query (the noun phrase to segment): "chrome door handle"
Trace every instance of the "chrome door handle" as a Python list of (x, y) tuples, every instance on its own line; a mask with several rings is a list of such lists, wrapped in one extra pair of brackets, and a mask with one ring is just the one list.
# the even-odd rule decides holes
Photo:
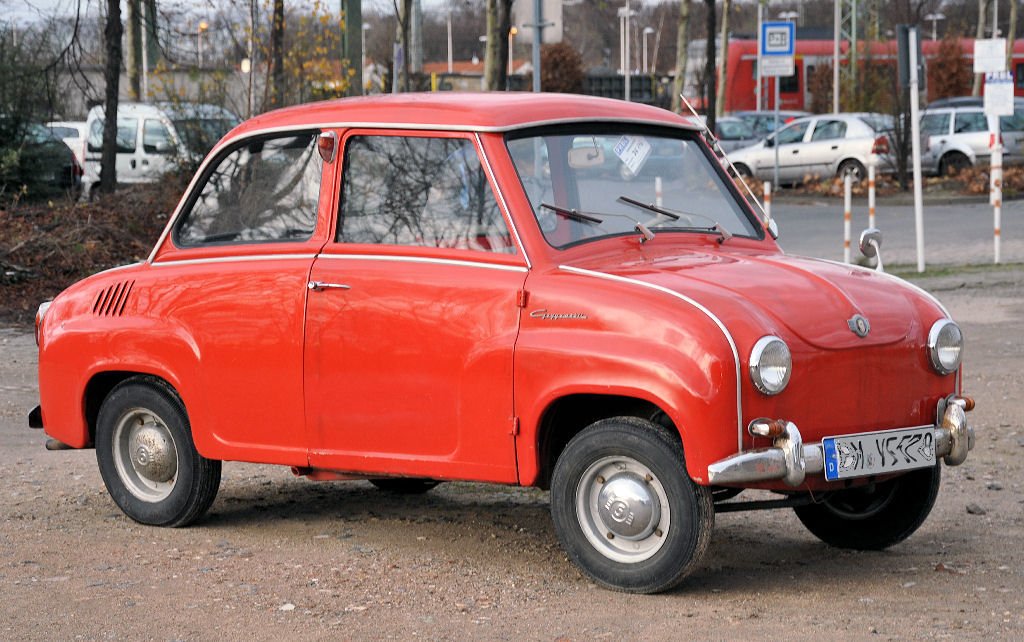
[(350, 289), (350, 286), (345, 284), (330, 283), (315, 281), (311, 281), (307, 283), (307, 288), (312, 291), (322, 291), (328, 289), (337, 289), (346, 290)]

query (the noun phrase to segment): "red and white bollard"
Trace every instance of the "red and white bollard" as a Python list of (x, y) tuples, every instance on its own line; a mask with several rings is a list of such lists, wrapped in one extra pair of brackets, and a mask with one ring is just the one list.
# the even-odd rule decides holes
[(868, 159), (868, 194), (869, 228), (876, 228), (876, 205), (875, 196), (877, 155), (871, 154)]
[(991, 162), (991, 192), (990, 201), (994, 209), (994, 263), (999, 264), (1001, 261), (1001, 213), (1002, 191), (1002, 145), (998, 140), (993, 147)]
[(844, 178), (844, 231), (843, 254), (845, 263), (851, 263), (851, 234), (852, 202), (852, 178), (848, 173)]
[(772, 190), (772, 185), (770, 181), (766, 181), (763, 185), (763, 207), (766, 221), (771, 221), (771, 216)]

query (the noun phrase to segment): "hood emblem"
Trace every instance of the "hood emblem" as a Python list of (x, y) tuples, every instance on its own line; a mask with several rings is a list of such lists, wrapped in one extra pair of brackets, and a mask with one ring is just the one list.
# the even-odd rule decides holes
[(862, 338), (867, 336), (870, 331), (870, 323), (865, 317), (859, 314), (855, 314), (852, 318), (847, 321), (850, 330), (858, 336)]

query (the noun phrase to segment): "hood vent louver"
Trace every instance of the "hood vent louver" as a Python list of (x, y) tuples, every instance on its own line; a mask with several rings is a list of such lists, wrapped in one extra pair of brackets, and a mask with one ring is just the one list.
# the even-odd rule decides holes
[(102, 316), (122, 316), (131, 291), (136, 281), (132, 280), (113, 284), (104, 289), (99, 292), (93, 307), (92, 311), (95, 315)]

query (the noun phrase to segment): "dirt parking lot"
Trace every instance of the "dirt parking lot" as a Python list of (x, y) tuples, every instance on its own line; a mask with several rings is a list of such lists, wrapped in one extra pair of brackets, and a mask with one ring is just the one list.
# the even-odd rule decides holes
[(425, 496), (406, 498), (381, 493), (365, 482), (316, 483), (293, 477), (287, 469), (226, 463), (221, 491), (208, 517), (192, 528), (176, 530), (143, 527), (124, 517), (105, 493), (92, 451), (46, 452), (43, 433), (26, 428), (26, 412), (36, 403), (34, 342), (25, 329), (0, 329), (0, 638), (12, 640), (463, 639), (1024, 639), (1024, 431), (1019, 427), (1024, 410), (1024, 269), (954, 271), (916, 281), (945, 302), (967, 335), (965, 390), (976, 397), (979, 407), (969, 416), (977, 431), (977, 446), (964, 466), (946, 469), (936, 509), (915, 537), (883, 553), (858, 553), (829, 549), (805, 531), (791, 511), (720, 514), (704, 566), (676, 592), (647, 598), (598, 589), (579, 574), (560, 551), (550, 524), (547, 494), (536, 490), (457, 483), (444, 484)]

